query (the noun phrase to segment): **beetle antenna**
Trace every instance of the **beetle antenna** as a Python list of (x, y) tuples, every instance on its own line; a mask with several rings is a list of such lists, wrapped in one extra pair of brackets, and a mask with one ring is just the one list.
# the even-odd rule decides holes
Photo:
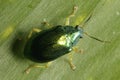
[(86, 19), (82, 24), (79, 24), (80, 27), (83, 28), (87, 22), (91, 19), (93, 12), (91, 12)]
[(83, 33), (93, 39), (97, 40), (97, 41), (106, 43), (110, 43), (110, 41), (105, 41), (97, 38), (88, 34), (88, 33), (85, 32)]

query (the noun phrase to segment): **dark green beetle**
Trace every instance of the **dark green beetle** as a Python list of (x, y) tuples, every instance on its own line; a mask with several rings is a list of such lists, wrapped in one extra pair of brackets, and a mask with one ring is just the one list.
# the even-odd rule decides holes
[(77, 26), (76, 27), (68, 26), (64, 26), (58, 25), (60, 26), (57, 26), (51, 29), (41, 32), (37, 34), (33, 37), (31, 37), (27, 43), (27, 45), (25, 47), (24, 53), (25, 57), (26, 57), (32, 60), (32, 61), (39, 62), (48, 62), (53, 60), (57, 58), (70, 52), (75, 44), (77, 43), (80, 38), (82, 38), (83, 34), (83, 29)]
[[(92, 38), (102, 42), (106, 42), (104, 41), (103, 41), (87, 34), (88, 33), (83, 32), (83, 30), (81, 26), (77, 25), (74, 27), (69, 25), (69, 19), (74, 16), (75, 13), (77, 9), (77, 7), (74, 7), (74, 9), (71, 15), (67, 18), (66, 24), (65, 26), (59, 25), (47, 30), (39, 32), (38, 30), (37, 32), (39, 33), (37, 33), (34, 35), (32, 35), (32, 32), (30, 33), (29, 38), (25, 46), (24, 51), (24, 56), (31, 60), (35, 62), (42, 63), (49, 62), (54, 60), (61, 56), (65, 55), (66, 54), (67, 54), (72, 51), (73, 48), (79, 40), (79, 39), (83, 37), (83, 33), (87, 35)], [(44, 66), (33, 65), (27, 68), (26, 72), (29, 73), (29, 70), (33, 67), (48, 67), (48, 65)], [(73, 70), (75, 69), (75, 67), (72, 62), (72, 56), (70, 59), (70, 65)], [(87, 22), (89, 20), (91, 16), (85, 21)]]

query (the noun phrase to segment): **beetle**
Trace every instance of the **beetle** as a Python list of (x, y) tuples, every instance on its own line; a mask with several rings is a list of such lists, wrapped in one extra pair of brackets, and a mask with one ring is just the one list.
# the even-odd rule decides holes
[(55, 26), (54, 28), (47, 30), (43, 32), (41, 32), (37, 34), (33, 37), (32, 36), (28, 43), (27, 44), (25, 48), (24, 53), (25, 56), (33, 61), (42, 63), (51, 61), (55, 59), (72, 51), (72, 47), (79, 41), (79, 38), (82, 38), (83, 34), (83, 29), (79, 28), (78, 26), (74, 27), (70, 26), (65, 26), (57, 25), (59, 26)]
[[(29, 59), (35, 62), (40, 63), (44, 63), (48, 62), (48, 64), (44, 66), (33, 65), (29, 67), (26, 69), (26, 73), (30, 73), (29, 72), (32, 67), (49, 67), (47, 66), (51, 63), (49, 62), (52, 61), (66, 54), (70, 53), (73, 49), (73, 48), (76, 44), (77, 42), (78, 44), (79, 39), (82, 38), (84, 33), (90, 37), (94, 39), (98, 40), (102, 42), (105, 42), (101, 40), (92, 36), (91, 36), (84, 32), (82, 27), (78, 25), (77, 25), (74, 27), (69, 25), (69, 21), (71, 17), (73, 17), (77, 10), (77, 7), (75, 6), (73, 11), (67, 19), (65, 24), (67, 25), (58, 25), (53, 27), (53, 28), (43, 31), (38, 31), (40, 30), (36, 29), (33, 30), (37, 32), (34, 36), (33, 33), (32, 35), (33, 31), (30, 32), (28, 41), (27, 42), (24, 49), (24, 56)], [(70, 57), (70, 65), (73, 70), (75, 69), (75, 67), (72, 62), (72, 57)], [(86, 20), (88, 21), (88, 20), (90, 17)]]

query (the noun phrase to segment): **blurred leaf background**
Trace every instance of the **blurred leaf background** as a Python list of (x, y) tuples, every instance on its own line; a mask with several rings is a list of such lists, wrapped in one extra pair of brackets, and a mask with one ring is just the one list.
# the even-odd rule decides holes
[[(0, 80), (120, 80), (120, 47), (120, 1), (118, 0), (0, 0)], [(22, 44), (17, 42), (16, 43), (16, 38), (27, 35), (32, 28), (34, 27), (39, 28), (43, 30), (47, 29), (48, 27), (42, 25), (43, 20), (46, 19), (50, 24), (55, 25), (60, 25), (58, 24), (64, 25), (66, 18), (71, 12), (73, 8), (74, 5), (78, 6), (78, 10), (75, 17), (71, 19), (70, 25), (74, 26), (80, 23), (84, 22), (85, 18), (92, 12), (93, 12), (93, 14), (91, 18), (87, 24), (85, 24), (85, 26), (84, 30), (88, 32), (88, 33), (101, 39), (111, 41), (111, 43), (101, 43), (90, 38), (86, 36), (84, 36), (83, 40), (82, 38), (76, 47), (79, 49), (83, 49), (84, 50), (84, 54), (74, 54), (75, 52), (73, 51), (74, 56), (73, 57), (73, 62), (76, 66), (77, 67), (75, 71), (71, 70), (68, 63), (67, 62), (67, 55), (64, 56), (54, 61), (52, 65), (49, 68), (45, 69), (36, 68), (31, 70), (32, 71), (28, 74), (24, 74), (24, 72), (23, 71), (30, 65), (34, 63), (18, 55), (22, 53), (22, 48), (21, 50), (18, 46)]]

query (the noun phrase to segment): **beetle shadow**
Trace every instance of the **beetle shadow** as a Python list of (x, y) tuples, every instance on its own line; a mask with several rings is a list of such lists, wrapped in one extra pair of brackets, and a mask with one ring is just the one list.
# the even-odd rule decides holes
[(18, 32), (14, 39), (13, 40), (15, 41), (12, 42), (11, 49), (13, 53), (13, 55), (20, 59), (25, 59), (23, 55), (23, 52), (25, 44), (25, 36), (23, 36), (24, 34), (23, 33), (25, 32)]

